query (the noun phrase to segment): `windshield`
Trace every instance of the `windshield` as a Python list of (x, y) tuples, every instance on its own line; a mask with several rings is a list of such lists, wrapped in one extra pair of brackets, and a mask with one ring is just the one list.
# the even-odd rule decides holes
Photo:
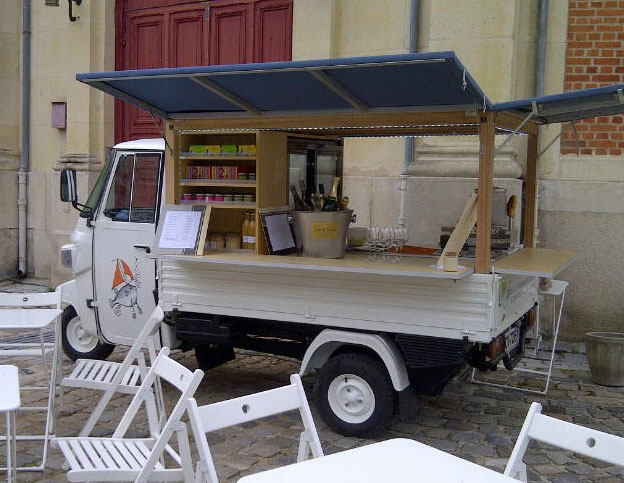
[(116, 151), (114, 149), (110, 151), (107, 161), (98, 178), (85, 204), (87, 213), (81, 213), (80, 216), (85, 217), (89, 217), (94, 212), (102, 197), (102, 195), (106, 185), (106, 181), (110, 173), (114, 160)]

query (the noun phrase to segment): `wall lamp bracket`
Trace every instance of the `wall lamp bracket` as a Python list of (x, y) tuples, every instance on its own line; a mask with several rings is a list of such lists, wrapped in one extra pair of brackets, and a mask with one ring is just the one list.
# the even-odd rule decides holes
[(72, 3), (73, 2), (77, 5), (75, 6), (80, 6), (82, 2), (82, 0), (68, 0), (69, 6), (69, 18), (70, 22), (74, 22), (80, 18), (79, 16), (73, 16)]

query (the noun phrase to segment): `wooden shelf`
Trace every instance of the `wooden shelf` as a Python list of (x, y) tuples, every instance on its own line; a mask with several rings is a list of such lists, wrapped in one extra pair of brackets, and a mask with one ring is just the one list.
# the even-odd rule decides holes
[(255, 188), (256, 186), (255, 181), (247, 181), (225, 180), (186, 180), (184, 179), (179, 182), (180, 186), (187, 186), (210, 187), (238, 187)]
[(187, 205), (210, 206), (214, 209), (215, 208), (238, 209), (242, 209), (249, 210), (256, 209), (256, 204), (245, 203), (233, 204), (237, 202), (227, 202), (219, 203), (221, 202), (210, 203), (186, 202), (183, 201), (179, 204)]
[(245, 155), (208, 155), (194, 154), (190, 155), (186, 154), (180, 154), (179, 157), (180, 160), (199, 160), (222, 161), (255, 161), (257, 156)]

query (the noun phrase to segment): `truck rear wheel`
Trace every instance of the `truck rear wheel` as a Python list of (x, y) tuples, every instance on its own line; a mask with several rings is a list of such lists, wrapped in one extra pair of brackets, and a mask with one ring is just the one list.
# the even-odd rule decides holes
[(369, 354), (349, 352), (331, 357), (324, 365), (317, 376), (314, 391), (315, 401), (324, 420), (333, 430), (346, 436), (368, 437), (376, 434), (386, 428), (389, 423), (395, 408), (396, 395), (386, 369), (382, 362)]
[(70, 359), (75, 360), (80, 358), (104, 360), (111, 354), (115, 346), (110, 344), (102, 343), (97, 336), (85, 332), (82, 326), (82, 323), (73, 306), (68, 306), (64, 311), (62, 315), (62, 339), (64, 352)]

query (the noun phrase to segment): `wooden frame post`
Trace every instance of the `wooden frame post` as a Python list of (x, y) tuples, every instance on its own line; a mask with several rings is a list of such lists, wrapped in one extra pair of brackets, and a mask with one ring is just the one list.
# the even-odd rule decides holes
[(538, 133), (531, 133), (528, 135), (527, 154), (527, 162), (525, 180), (525, 200), (523, 208), (523, 241), (524, 247), (535, 247), (535, 232), (537, 201), (537, 168), (538, 146)]
[(480, 115), (479, 142), (480, 140), (477, 210), (477, 231), (475, 273), (489, 273), (491, 264), (491, 232), (492, 210), (493, 172), (495, 135), (495, 116), (493, 112), (488, 112)]

